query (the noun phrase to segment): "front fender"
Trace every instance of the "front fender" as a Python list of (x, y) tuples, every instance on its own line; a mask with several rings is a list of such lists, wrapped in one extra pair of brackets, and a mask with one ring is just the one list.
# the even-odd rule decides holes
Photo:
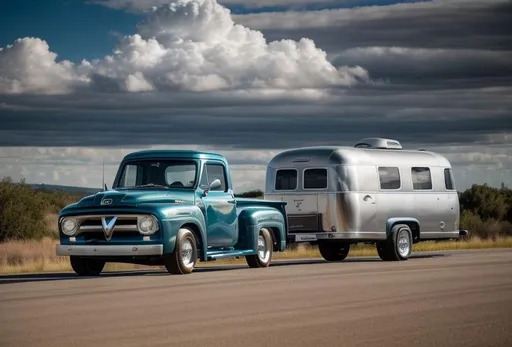
[(201, 210), (198, 206), (172, 206), (161, 210), (160, 209), (161, 222), (163, 225), (163, 236), (162, 234), (163, 249), (164, 253), (168, 254), (173, 252), (175, 248), (177, 233), (180, 228), (187, 225), (194, 231), (196, 238), (199, 238), (201, 248), (202, 258), (206, 255), (207, 249), (207, 245), (206, 224), (204, 216)]

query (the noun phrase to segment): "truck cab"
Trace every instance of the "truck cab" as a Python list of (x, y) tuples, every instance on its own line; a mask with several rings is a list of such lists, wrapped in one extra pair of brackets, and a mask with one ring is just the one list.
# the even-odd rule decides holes
[(57, 246), (57, 255), (69, 256), (72, 268), (78, 275), (99, 275), (107, 262), (123, 262), (147, 265), (163, 265), (170, 274), (187, 274), (192, 272), (198, 261), (210, 261), (218, 259), (244, 256), (250, 267), (266, 267), (270, 265), (273, 251), (285, 251), (287, 222), (285, 202), (255, 199), (241, 199), (235, 197), (228, 162), (223, 156), (215, 153), (195, 151), (161, 150), (150, 150), (131, 153), (124, 157), (120, 164), (111, 189), (88, 196), (60, 210), (58, 224), (60, 242)]

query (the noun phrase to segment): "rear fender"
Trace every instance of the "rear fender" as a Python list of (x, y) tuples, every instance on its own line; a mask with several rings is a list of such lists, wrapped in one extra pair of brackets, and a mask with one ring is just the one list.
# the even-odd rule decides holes
[(259, 231), (263, 228), (267, 228), (273, 237), (274, 247), (274, 251), (284, 251), (286, 247), (286, 221), (282, 212), (275, 208), (266, 206), (246, 206), (239, 209), (238, 213), (239, 235), (239, 240), (236, 246), (237, 249), (252, 249), (257, 250), (257, 242)]

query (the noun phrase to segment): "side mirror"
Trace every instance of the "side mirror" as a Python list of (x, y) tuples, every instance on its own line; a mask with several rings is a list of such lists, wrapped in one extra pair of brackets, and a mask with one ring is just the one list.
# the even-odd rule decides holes
[(218, 179), (216, 179), (210, 184), (209, 189), (209, 190), (213, 190), (221, 187), (222, 185), (221, 181)]
[(209, 186), (209, 187), (204, 190), (202, 194), (202, 197), (205, 197), (208, 193), (210, 191), (218, 188), (222, 186), (222, 184), (220, 180), (219, 179), (215, 179)]

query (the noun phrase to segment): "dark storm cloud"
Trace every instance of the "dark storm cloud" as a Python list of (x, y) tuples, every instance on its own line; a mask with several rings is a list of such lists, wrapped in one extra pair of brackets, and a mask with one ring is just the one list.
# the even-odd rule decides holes
[(203, 117), (197, 116), (175, 117), (164, 123), (157, 116), (148, 116), (141, 122), (140, 118), (127, 117), (121, 122), (116, 118), (103, 118), (100, 126), (94, 125), (100, 122), (93, 119), (77, 121), (56, 116), (44, 117), (47, 123), (38, 122), (32, 117), (25, 118), (23, 129), (6, 129), (0, 131), (0, 146), (120, 146), (175, 145), (192, 144), (222, 147), (263, 149), (284, 148), (315, 144), (351, 144), (363, 137), (370, 136), (392, 137), (405, 142), (417, 142), (438, 144), (448, 144), (471, 143), (484, 135), (512, 130), (512, 121), (506, 117), (495, 116), (462, 122), (458, 119), (450, 119), (434, 122), (428, 119), (412, 121), (390, 122), (386, 120), (347, 119), (317, 116), (313, 122), (309, 117), (295, 117), (293, 123), (285, 117), (264, 121), (252, 118), (236, 121), (231, 119), (225, 120), (221, 117)]
[(495, 51), (461, 50), (454, 49), (440, 50), (393, 48), (356, 48), (344, 52), (334, 59), (334, 65), (352, 65), (359, 64), (368, 70), (373, 79), (383, 79), (389, 81), (393, 84), (407, 83), (420, 85), (420, 89), (436, 83), (441, 88), (451, 87), (470, 88), (476, 85), (512, 85), (512, 51)]
[(440, 1), (384, 6), (363, 7), (354, 9), (330, 10), (311, 12), (297, 12), (249, 15), (235, 17), (237, 22), (262, 31), (268, 40), (311, 38), (321, 48), (331, 53), (355, 47), (380, 46), (391, 46), (415, 48), (477, 49), (486, 50), (512, 50), (512, 1), (474, 1)]
[[(248, 15), (235, 17), (237, 22), (262, 31), (269, 40), (310, 38), (314, 40), (317, 46), (327, 51), (335, 66), (361, 66), (368, 70), (370, 77), (375, 81), (388, 83), (386, 91), (379, 89), (379, 93), (392, 93), (413, 90), (417, 91), (454, 90), (493, 87), (508, 87), (512, 85), (512, 13), (512, 2), (496, 0), (483, 1), (475, 0), (443, 0), (417, 3), (310, 12), (296, 12)], [(508, 104), (501, 110), (511, 111)], [(501, 100), (493, 100), (499, 104)]]
[[(155, 106), (151, 101), (140, 102), (138, 108), (130, 110), (131, 97), (120, 98), (118, 102), (126, 101), (126, 106), (119, 105), (116, 111), (95, 108), (94, 98), (70, 100), (66, 97), (54, 97), (52, 105), (63, 108), (59, 110), (33, 111), (15, 111), (7, 109), (0, 111), (3, 125), (0, 135), (0, 146), (118, 146), (177, 145), (190, 144), (234, 148), (283, 148), (315, 144), (351, 144), (363, 137), (370, 136), (393, 137), (405, 142), (451, 145), (469, 143), (484, 139), (486, 135), (512, 131), (510, 89), (486, 91), (478, 90), (415, 92), (386, 92), (386, 86), (382, 86), (382, 90), (352, 89), (328, 102), (307, 102), (278, 105), (273, 102), (249, 106), (245, 105), (231, 106), (211, 107), (196, 107), (181, 105), (173, 107), (173, 101), (163, 101)], [(10, 98), (6, 104), (22, 104), (23, 96)]]

